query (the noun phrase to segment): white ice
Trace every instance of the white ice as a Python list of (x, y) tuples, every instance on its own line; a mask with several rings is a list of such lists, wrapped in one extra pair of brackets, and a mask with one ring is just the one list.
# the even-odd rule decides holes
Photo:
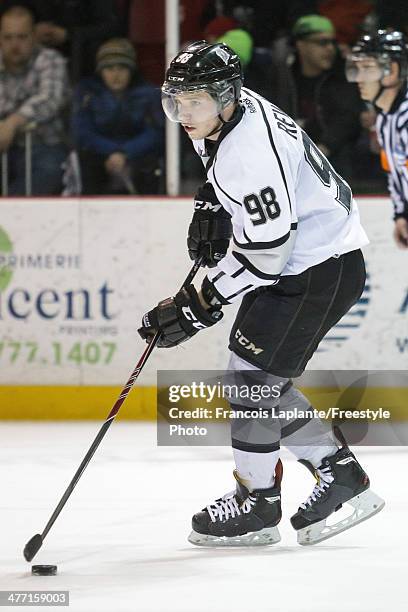
[(213, 499), (233, 488), (231, 454), (229, 448), (197, 447), (156, 448), (154, 424), (114, 423), (33, 562), (58, 564), (58, 575), (54, 577), (33, 577), (22, 553), (25, 542), (42, 530), (99, 428), (100, 423), (3, 423), (0, 428), (1, 501), (0, 536), (0, 590), (69, 590), (71, 612), (256, 612), (401, 612), (406, 609), (407, 533), (406, 521), (408, 502), (407, 482), (408, 452), (405, 448), (358, 449), (358, 456), (370, 475), (373, 489), (386, 500), (386, 508), (372, 519), (320, 545), (304, 548), (297, 545), (296, 536), (289, 523), (290, 516), (315, 486), (311, 475), (286, 452), (281, 452), (284, 461), (282, 542), (274, 547), (229, 550), (193, 548), (187, 541), (191, 515)]

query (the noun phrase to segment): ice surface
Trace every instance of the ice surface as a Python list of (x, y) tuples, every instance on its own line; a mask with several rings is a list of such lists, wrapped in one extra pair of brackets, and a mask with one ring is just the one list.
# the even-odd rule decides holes
[(233, 488), (231, 454), (229, 448), (156, 448), (154, 424), (115, 422), (33, 562), (58, 564), (57, 577), (33, 577), (22, 553), (25, 542), (43, 528), (98, 430), (100, 423), (3, 423), (0, 428), (1, 484), (0, 556), (0, 590), (70, 590), (70, 611), (83, 612), (256, 612), (399, 612), (404, 610), (408, 539), (406, 526), (408, 453), (404, 448), (360, 449), (359, 457), (371, 477), (372, 489), (386, 499), (386, 507), (378, 516), (316, 547), (302, 548), (296, 544), (296, 535), (289, 523), (290, 516), (311, 492), (314, 482), (310, 474), (285, 451), (281, 453), (284, 461), (282, 542), (274, 547), (258, 549), (196, 549), (187, 542), (191, 515), (209, 502)]

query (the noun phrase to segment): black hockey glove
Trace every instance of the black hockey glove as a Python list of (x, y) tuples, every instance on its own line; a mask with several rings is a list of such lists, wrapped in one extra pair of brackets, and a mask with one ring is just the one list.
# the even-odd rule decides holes
[(231, 216), (226, 212), (218, 201), (211, 185), (208, 183), (201, 188), (195, 197), (195, 211), (189, 227), (187, 243), (189, 255), (192, 260), (196, 260), (200, 256), (204, 257), (202, 266), (215, 267), (220, 260), (226, 255), (232, 233), (232, 229)]
[(161, 333), (157, 345), (159, 347), (170, 347), (175, 346), (189, 339), (201, 330), (213, 325), (223, 317), (223, 312), (219, 309), (214, 309), (206, 310), (201, 304), (199, 300), (198, 295), (193, 285), (189, 285), (177, 293), (175, 297), (171, 297), (161, 301), (157, 306), (143, 316), (142, 322), (142, 326), (138, 331), (141, 337), (149, 342), (158, 329)]

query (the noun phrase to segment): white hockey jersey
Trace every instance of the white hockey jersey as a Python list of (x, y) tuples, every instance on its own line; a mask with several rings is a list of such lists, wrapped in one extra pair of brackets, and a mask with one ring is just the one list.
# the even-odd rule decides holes
[(202, 159), (207, 171), (207, 179), (214, 189), (217, 199), (232, 217), (233, 231), (232, 250), (207, 275), (219, 295), (227, 303), (233, 302), (258, 286), (277, 283), (281, 275), (295, 275), (334, 256), (355, 250), (369, 242), (361, 225), (358, 210), (349, 186), (335, 171), (328, 161), (309, 138), (291, 118), (274, 105), (249, 89), (243, 88), (241, 95), (241, 108), (230, 124), (226, 126), (210, 154), (206, 150), (205, 140), (193, 140), (194, 147)]

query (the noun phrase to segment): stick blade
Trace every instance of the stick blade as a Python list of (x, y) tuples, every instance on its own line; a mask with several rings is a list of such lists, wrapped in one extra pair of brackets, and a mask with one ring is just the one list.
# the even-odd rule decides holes
[(36, 534), (28, 541), (24, 549), (24, 557), (29, 563), (33, 559), (41, 547), (43, 543), (43, 539), (40, 534)]

